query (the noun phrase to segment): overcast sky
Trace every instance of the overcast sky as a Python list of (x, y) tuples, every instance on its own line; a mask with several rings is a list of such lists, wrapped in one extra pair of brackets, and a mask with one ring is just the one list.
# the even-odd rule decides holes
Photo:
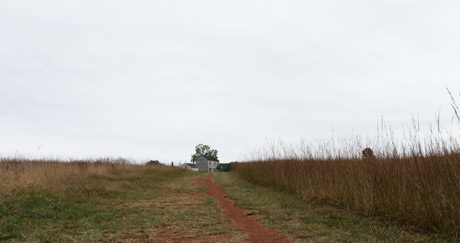
[(391, 0), (309, 1), (234, 0), (210, 1), (171, 0), (165, 1), (124, 1), (110, 0), (50, 1), (0, 0), (0, 156), (24, 155), (82, 158), (106, 156), (124, 156), (141, 162), (150, 159), (181, 162), (189, 161), (195, 145), (205, 143), (218, 150), (222, 163), (236, 160), (270, 140), (295, 141), (302, 137), (324, 138), (331, 136), (332, 127), (337, 133), (366, 135), (375, 133), (377, 123), (382, 116), (397, 130), (410, 120), (412, 115), (418, 116), (422, 122), (434, 122), (434, 114), (441, 112), (441, 121), (449, 123), (452, 113), (446, 85), (460, 100), (460, 1)]

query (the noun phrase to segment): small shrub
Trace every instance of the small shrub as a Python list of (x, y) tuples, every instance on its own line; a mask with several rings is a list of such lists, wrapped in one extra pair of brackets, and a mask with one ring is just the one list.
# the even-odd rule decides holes
[(146, 165), (150, 165), (155, 166), (161, 165), (161, 163), (157, 160), (151, 160), (147, 162)]
[(365, 148), (362, 152), (362, 157), (365, 159), (374, 159), (375, 157), (373, 150), (370, 148), (369, 147)]

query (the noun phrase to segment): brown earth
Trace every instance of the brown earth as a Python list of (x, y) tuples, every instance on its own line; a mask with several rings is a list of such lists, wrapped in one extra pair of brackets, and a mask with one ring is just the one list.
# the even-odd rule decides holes
[(234, 225), (240, 227), (243, 233), (247, 235), (249, 242), (260, 243), (285, 243), (294, 242), (294, 239), (286, 236), (278, 232), (278, 230), (261, 225), (258, 220), (254, 217), (249, 215), (242, 209), (235, 206), (233, 200), (226, 198), (220, 186), (216, 184), (213, 180), (214, 176), (208, 177), (202, 177), (197, 180), (204, 183), (207, 185), (207, 194), (219, 202), (220, 202), (220, 207), (223, 209), (224, 215), (230, 219)]

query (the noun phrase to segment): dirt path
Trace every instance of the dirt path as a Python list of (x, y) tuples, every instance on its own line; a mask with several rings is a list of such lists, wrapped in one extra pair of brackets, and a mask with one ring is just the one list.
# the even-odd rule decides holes
[(267, 227), (262, 225), (253, 217), (248, 215), (244, 210), (239, 208), (234, 205), (234, 201), (229, 199), (225, 197), (223, 192), (220, 186), (213, 182), (214, 175), (209, 177), (205, 177), (197, 179), (207, 185), (207, 194), (216, 200), (220, 202), (220, 206), (223, 210), (226, 217), (230, 218), (233, 224), (241, 228), (242, 232), (247, 235), (250, 242), (259, 243), (267, 243), (271, 242), (275, 243), (283, 243), (294, 242), (293, 239), (283, 235), (275, 229)]

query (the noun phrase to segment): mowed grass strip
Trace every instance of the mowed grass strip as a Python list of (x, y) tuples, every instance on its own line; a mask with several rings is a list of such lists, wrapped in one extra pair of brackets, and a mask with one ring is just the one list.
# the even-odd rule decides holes
[(236, 242), (244, 238), (222, 214), (215, 201), (205, 195), (206, 186), (194, 183), (195, 177), (203, 175), (182, 169), (162, 166), (152, 166), (110, 163), (106, 162), (78, 162), (70, 163), (54, 161), (39, 161), (2, 159), (0, 163), (0, 241), (35, 241), (52, 242), (75, 241), (79, 242), (134, 241), (173, 242), (177, 240), (198, 241), (204, 239), (216, 241)]
[(302, 199), (295, 195), (252, 184), (238, 177), (233, 173), (220, 173), (215, 178), (216, 183), (221, 185), (226, 195), (231, 199), (235, 200), (236, 205), (246, 210), (249, 215), (253, 215), (258, 218), (260, 222), (270, 227), (276, 227), (281, 231), (296, 238), (298, 242), (454, 242), (458, 239), (452, 238), (443, 238), (440, 236), (418, 233), (409, 228), (404, 228), (377, 217), (367, 217), (358, 215), (327, 205), (310, 203)]

